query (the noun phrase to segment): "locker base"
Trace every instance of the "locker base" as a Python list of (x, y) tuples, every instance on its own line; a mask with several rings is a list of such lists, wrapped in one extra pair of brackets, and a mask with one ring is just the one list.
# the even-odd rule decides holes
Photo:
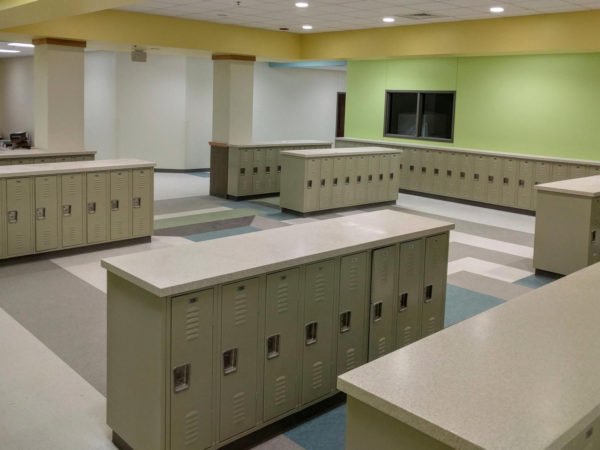
[[(277, 196), (281, 193), (277, 192), (264, 193), (260, 194), (254, 194), (239, 196), (235, 196), (227, 194), (224, 198), (228, 199), (229, 200), (238, 201), (254, 199), (270, 197)], [(216, 196), (223, 197), (219, 195), (218, 195)], [(212, 192), (211, 195), (213, 195)]]
[(282, 212), (285, 212), (305, 217), (327, 213), (331, 213), (350, 210), (356, 209), (362, 207), (376, 207), (396, 204), (396, 200), (391, 200), (389, 201), (380, 202), (372, 203), (366, 203), (357, 205), (353, 205), (344, 207), (319, 210), (307, 212), (302, 212), (286, 208), (281, 208)]
[(549, 278), (553, 278), (558, 279), (563, 277), (566, 275), (554, 272), (536, 268), (534, 268), (535, 270), (535, 275), (543, 276)]
[(122, 438), (114, 431), (112, 431), (112, 441), (115, 446), (120, 450), (133, 450), (133, 448)]

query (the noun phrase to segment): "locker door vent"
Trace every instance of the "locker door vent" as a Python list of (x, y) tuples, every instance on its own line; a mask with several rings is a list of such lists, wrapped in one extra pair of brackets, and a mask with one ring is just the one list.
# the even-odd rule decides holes
[(236, 424), (244, 422), (246, 419), (246, 400), (244, 392), (239, 392), (234, 394), (232, 404), (233, 408), (232, 409), (233, 414), (232, 415), (232, 423)]
[(413, 340), (413, 328), (410, 326), (406, 326), (402, 331), (401, 345), (404, 346), (410, 344)]
[(436, 322), (436, 317), (429, 317), (425, 325), (425, 331), (424, 335), (427, 335), (432, 334), (437, 331)]
[(345, 364), (345, 371), (347, 371), (351, 370), (356, 367), (356, 350), (355, 348), (351, 348), (346, 351)]
[(197, 410), (193, 410), (186, 414), (185, 418), (184, 429), (184, 441), (186, 446), (189, 446), (195, 443), (198, 439), (200, 435), (199, 427), (200, 425), (199, 414)]
[(200, 335), (200, 308), (196, 306), (192, 306), (187, 309), (185, 317), (185, 337), (187, 341), (191, 341), (197, 339)]
[(247, 297), (245, 291), (238, 291), (235, 296), (234, 309), (234, 326), (241, 326), (247, 323), (247, 319), (248, 312), (247, 301)]
[(288, 387), (287, 378), (285, 375), (281, 375), (275, 380), (275, 384), (274, 397), (275, 405), (280, 405), (285, 403), (287, 399)]
[(312, 369), (311, 386), (313, 390), (319, 390), (323, 385), (323, 361), (319, 361), (314, 363)]
[(321, 272), (316, 275), (314, 281), (314, 301), (318, 303), (326, 300), (325, 296), (326, 292), (326, 278), (325, 274)]
[(282, 314), (289, 310), (289, 286), (287, 282), (284, 284), (279, 284), (277, 291), (277, 313)]
[(377, 355), (380, 356), (384, 355), (386, 352), (386, 343), (387, 345), (386, 339), (385, 337), (381, 337), (378, 341), (377, 346)]

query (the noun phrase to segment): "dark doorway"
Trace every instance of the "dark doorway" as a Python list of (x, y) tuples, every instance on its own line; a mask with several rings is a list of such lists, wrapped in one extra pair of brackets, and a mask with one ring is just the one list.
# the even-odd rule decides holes
[(346, 92), (337, 92), (337, 106), (336, 129), (336, 137), (344, 137), (345, 117), (345, 112)]

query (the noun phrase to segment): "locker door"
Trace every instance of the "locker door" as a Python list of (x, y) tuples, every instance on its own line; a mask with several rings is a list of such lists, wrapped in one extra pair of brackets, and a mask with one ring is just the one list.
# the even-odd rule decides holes
[(379, 165), (378, 184), (376, 197), (378, 202), (386, 201), (388, 197), (390, 162), (390, 154), (380, 154), (379, 157)]
[(424, 240), (416, 240), (400, 244), (398, 292), (398, 297), (396, 333), (396, 344), (395, 348), (399, 348), (418, 340), (421, 336), (422, 297), (423, 291), (423, 266), (424, 244)]
[(280, 152), (284, 149), (278, 148), (274, 150), (274, 158), (275, 164), (274, 162), (275, 172), (275, 192), (279, 192), (280, 190), (280, 185), (281, 167), (280, 156), (281, 158)]
[(356, 204), (365, 204), (367, 201), (368, 173), (368, 157), (363, 155), (356, 158), (356, 177), (355, 179), (356, 183), (355, 192)]
[(600, 166), (589, 166), (587, 170), (587, 175), (590, 176), (600, 175)]
[(338, 208), (343, 206), (344, 198), (344, 184), (345, 162), (345, 157), (337, 157), (333, 159), (333, 171), (332, 194), (332, 204), (333, 208)]
[(446, 170), (444, 176), (444, 187), (445, 195), (452, 197), (458, 197), (458, 187), (459, 171), (460, 155), (454, 152), (447, 153), (447, 163)]
[(12, 178), (6, 180), (6, 186), (7, 254), (9, 256), (15, 256), (33, 253), (34, 249), (33, 244), (33, 218), (34, 214), (32, 206), (32, 178)]
[(532, 209), (533, 205), (532, 201), (533, 193), (533, 183), (534, 161), (522, 160), (519, 163), (519, 170), (517, 194), (517, 207), (524, 209)]
[(312, 158), (305, 161), (306, 167), (304, 185), (305, 192), (304, 199), (304, 211), (307, 212), (314, 211), (319, 209), (319, 201), (320, 191), (319, 187), (320, 173), (321, 172), (320, 167), (321, 162), (319, 158)]
[(433, 176), (434, 154), (433, 150), (420, 150), (421, 154), (421, 165), (418, 173), (421, 179), (420, 183), (420, 191), (425, 192), (432, 192), (433, 188)]
[(518, 178), (518, 165), (517, 160), (510, 158), (505, 158), (503, 162), (502, 189), (502, 205), (513, 207), (516, 206), (516, 194)]
[(277, 171), (277, 158), (276, 154), (280, 151), (276, 148), (269, 148), (265, 150), (265, 192), (272, 193), (278, 192), (276, 178), (278, 178)]
[(353, 206), (356, 202), (356, 179), (355, 181), (356, 173), (356, 158), (349, 156), (345, 156), (344, 159), (345, 165), (343, 183), (343, 206)]
[(569, 171), (569, 167), (567, 164), (563, 163), (552, 163), (552, 181), (558, 181), (568, 179), (570, 175)]
[(238, 154), (239, 167), (238, 188), (238, 196), (250, 195), (253, 191), (253, 158), (253, 149), (247, 149), (242, 148), (235, 150)]
[(60, 209), (62, 230), (62, 247), (69, 247), (83, 244), (84, 228), (84, 205), (83, 174), (68, 174), (61, 176), (61, 194), (62, 204)]
[(368, 158), (368, 165), (367, 188), (367, 202), (372, 203), (377, 201), (378, 185), (379, 163), (379, 155), (370, 155)]
[(373, 360), (393, 350), (394, 304), (394, 286), (395, 280), (394, 276), (396, 269), (396, 246), (389, 246), (372, 251), (371, 276), (371, 288), (369, 346), (369, 361)]
[(459, 168), (458, 187), (458, 197), (466, 199), (473, 199), (473, 187), (474, 167), (475, 155), (465, 153), (459, 155), (459, 160), (460, 164)]
[(422, 327), (422, 338), (440, 330), (444, 327), (445, 301), (447, 272), (448, 250), (448, 234), (442, 234), (426, 238), (425, 243), (425, 250), (424, 273), (423, 279), (424, 283), (423, 298)]
[(212, 444), (212, 390), (213, 360), (212, 349), (213, 289), (207, 290), (172, 298), (171, 303), (171, 341), (170, 432), (170, 449), (183, 449), (204, 450)]
[(594, 198), (592, 201), (591, 222), (590, 239), (591, 242), (589, 254), (590, 255), (588, 263), (590, 265), (600, 261), (600, 198)]
[(406, 149), (405, 151), (409, 152), (407, 159), (409, 163), (408, 168), (408, 174), (409, 190), (418, 191), (420, 190), (420, 176), (421, 158), (421, 154), (420, 150), (412, 149)]
[(333, 197), (332, 198), (333, 166), (333, 158), (320, 158), (320, 180), (319, 205), (318, 210), (324, 210), (331, 209)]
[(126, 238), (131, 236), (131, 202), (132, 198), (131, 193), (131, 171), (127, 170), (120, 170), (110, 172), (110, 239), (113, 240)]
[(44, 251), (58, 248), (58, 187), (57, 176), (40, 176), (35, 178), (35, 213), (36, 219), (35, 223), (36, 251)]
[(502, 179), (503, 159), (497, 156), (489, 157), (489, 168), (487, 180), (487, 202), (492, 204), (501, 205), (502, 193), (501, 187), (502, 185)]
[(367, 318), (366, 309), (368, 305), (367, 290), (368, 285), (367, 270), (367, 252), (346, 256), (341, 258), (339, 290), (340, 296), (338, 315), (338, 325), (337, 376), (361, 365), (367, 361), (366, 353), (368, 340), (368, 336), (366, 318)]
[(266, 178), (265, 174), (266, 158), (266, 149), (258, 148), (253, 150), (253, 157), (252, 178), (253, 182), (252, 187), (252, 194), (261, 194), (266, 192), (266, 184), (265, 186)]
[(400, 163), (400, 154), (390, 154), (389, 157), (388, 182), (388, 187), (387, 194), (384, 200), (394, 200), (394, 201), (398, 198), (399, 184), (400, 173), (399, 169)]
[[(6, 245), (7, 245), (6, 238), (6, 219), (5, 221), (6, 213), (5, 203), (6, 199), (6, 182), (4, 179), (0, 179), (0, 243), (0, 258), (6, 257), (7, 250)], [(0, 161), (0, 165), (2, 165), (2, 161)]]
[(399, 162), (398, 166), (399, 172), (398, 174), (399, 178), (399, 189), (409, 189), (409, 175), (410, 155), (410, 151), (403, 148), (401, 153), (399, 157)]
[(220, 371), (221, 375), (220, 390), (220, 440), (225, 440), (256, 425), (257, 355), (258, 326), (259, 278), (248, 279), (222, 286), (221, 315), (221, 364)]
[[(534, 179), (533, 186), (540, 184), (546, 183), (551, 181), (551, 164), (547, 162), (541, 161), (536, 161), (534, 168)], [(533, 204), (533, 208), (535, 211), (537, 204), (537, 193), (534, 187), (533, 189), (532, 198)]]
[(473, 190), (473, 200), (481, 202), (487, 202), (487, 193), (489, 169), (489, 161), (487, 156), (483, 155), (474, 155)]
[(132, 237), (152, 235), (153, 223), (153, 182), (154, 174), (153, 169), (149, 168), (143, 169), (132, 169)]
[(264, 422), (272, 419), (294, 408), (297, 404), (299, 383), (298, 362), (297, 356), (300, 333), (298, 329), (298, 310), (300, 302), (300, 268), (294, 268), (288, 270), (268, 275), (266, 283), (265, 339), (264, 376)]
[(446, 174), (447, 166), (447, 152), (443, 151), (436, 151), (434, 154), (434, 159), (432, 177), (433, 180), (432, 185), (432, 192), (436, 194), (446, 195), (443, 187)]
[(332, 378), (332, 346), (334, 279), (335, 264), (333, 260), (329, 260), (312, 264), (306, 266), (304, 309), (304, 327), (303, 336), (304, 340), (302, 374), (302, 405), (311, 402), (329, 393), (336, 383)]
[(585, 165), (577, 164), (573, 165), (570, 165), (569, 170), (569, 178), (578, 178), (585, 177), (587, 172), (586, 167)]
[(87, 209), (87, 243), (93, 243), (102, 242), (109, 239), (108, 228), (110, 220), (108, 199), (109, 189), (109, 182), (108, 173), (105, 172), (87, 173)]

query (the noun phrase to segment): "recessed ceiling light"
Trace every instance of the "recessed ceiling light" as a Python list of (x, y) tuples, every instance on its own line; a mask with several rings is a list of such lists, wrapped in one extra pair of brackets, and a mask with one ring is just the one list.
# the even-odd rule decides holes
[(18, 50), (12, 50), (4, 49), (0, 49), (0, 53), (20, 53), (20, 51)]
[(490, 12), (495, 13), (500, 13), (504, 12), (504, 8), (503, 7), (495, 6), (497, 7), (492, 7), (490, 8)]
[(310, 5), (306, 2), (296, 2), (295, 5), (296, 7), (301, 8), (306, 8)]
[(302, 29), (307, 30), (311, 30), (313, 28), (312, 25), (304, 25), (303, 24)]
[(395, 18), (391, 17), (384, 17), (382, 20), (382, 21), (387, 23), (391, 23), (395, 22)]
[(33, 48), (34, 46), (33, 44), (25, 43), (18, 43), (12, 42), (14, 43), (9, 43), (6, 45), (10, 46), (19, 47)]

